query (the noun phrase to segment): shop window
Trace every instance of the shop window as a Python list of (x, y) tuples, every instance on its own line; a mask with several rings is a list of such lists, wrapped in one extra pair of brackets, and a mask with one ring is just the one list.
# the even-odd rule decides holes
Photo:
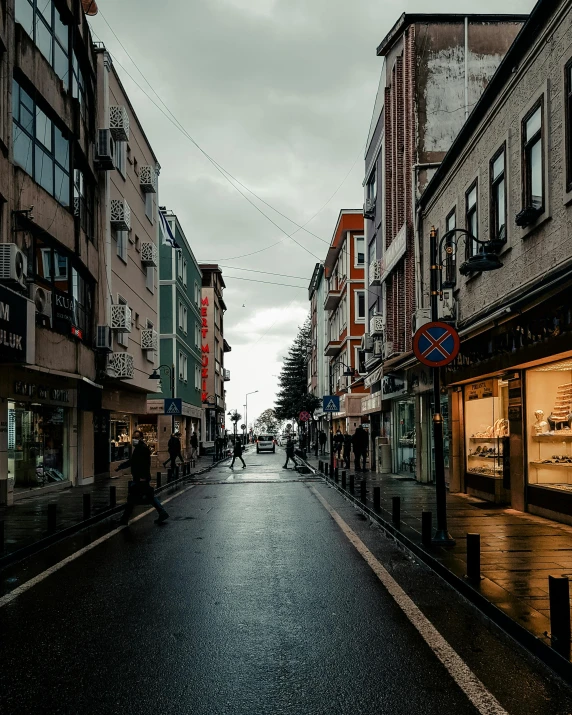
[(572, 60), (570, 60), (565, 67), (565, 119), (566, 129), (565, 133), (566, 137), (566, 185), (568, 191), (572, 191)]
[(8, 401), (8, 469), (9, 477), (14, 479), (15, 490), (46, 486), (69, 480), (66, 461), (68, 433), (67, 408), (19, 402)]
[[(466, 230), (473, 236), (478, 239), (478, 183), (476, 180), (465, 194), (465, 220)], [(477, 242), (472, 240), (467, 236), (465, 240), (466, 250), (466, 257), (468, 258), (478, 253), (478, 246)]]
[(572, 493), (572, 360), (565, 360), (529, 369), (526, 375), (526, 390), (528, 449), (529, 466), (528, 471), (528, 483)]
[(499, 240), (506, 241), (506, 153), (504, 144), (491, 161), (490, 164), (490, 183), (491, 233), (490, 240)]
[(398, 400), (396, 405), (397, 415), (396, 425), (397, 455), (397, 462), (396, 466), (398, 473), (415, 473), (416, 467), (416, 440), (415, 417), (415, 399)]
[(131, 416), (127, 415), (112, 413), (110, 420), (110, 446), (111, 450), (110, 459), (111, 462), (123, 461), (129, 459), (130, 455), (131, 437), (132, 431)]
[(29, 35), (50, 64), (59, 78), (61, 79), (65, 89), (69, 88), (69, 27), (63, 23), (59, 12), (52, 0), (16, 0), (14, 9), (16, 22), (21, 24), (25, 32)]
[(508, 466), (504, 459), (508, 452), (509, 423), (508, 418), (508, 382), (495, 378), (490, 378), (465, 386), (465, 404), (466, 470), (468, 474), (497, 479), (502, 479)]
[(50, 118), (40, 109), (28, 93), (14, 79), (13, 86), (13, 148), (14, 162), (23, 168), (28, 174), (61, 204), (67, 207), (70, 203), (70, 154), (69, 141)]

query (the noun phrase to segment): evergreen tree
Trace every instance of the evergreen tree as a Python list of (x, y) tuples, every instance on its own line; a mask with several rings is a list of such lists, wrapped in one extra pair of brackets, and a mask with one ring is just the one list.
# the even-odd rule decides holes
[(300, 412), (305, 411), (312, 413), (320, 403), (319, 399), (307, 391), (308, 377), (307, 370), (311, 345), (311, 326), (309, 316), (299, 329), (298, 334), (289, 350), (288, 355), (284, 358), (279, 380), (280, 385), (275, 405), (275, 413), (278, 420), (298, 420)]
[(280, 428), (280, 422), (276, 417), (274, 409), (268, 408), (260, 414), (254, 424), (254, 430), (256, 434), (276, 434)]

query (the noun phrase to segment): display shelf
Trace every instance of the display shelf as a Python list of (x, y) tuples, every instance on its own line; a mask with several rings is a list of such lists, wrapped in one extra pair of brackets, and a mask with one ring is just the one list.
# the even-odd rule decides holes
[(572, 442), (572, 433), (568, 434), (552, 434), (546, 433), (539, 435), (534, 435), (530, 438), (534, 441), (539, 442)]
[(562, 468), (572, 468), (572, 462), (568, 463), (564, 462), (549, 462), (535, 461), (531, 461), (529, 464), (538, 468), (549, 468), (553, 467)]
[(503, 437), (469, 437), (470, 442), (471, 441), (491, 441), (501, 439), (503, 439)]
[(502, 455), (489, 455), (473, 454), (469, 454), (468, 456), (469, 458), (488, 459), (493, 459), (500, 460), (502, 459)]

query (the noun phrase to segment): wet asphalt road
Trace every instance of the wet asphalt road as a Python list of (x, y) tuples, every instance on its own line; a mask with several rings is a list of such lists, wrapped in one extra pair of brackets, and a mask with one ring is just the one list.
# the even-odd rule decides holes
[(212, 484), (198, 485), (173, 499), (167, 507), (172, 519), (163, 527), (156, 526), (151, 513), (34, 586), (0, 611), (0, 711), (7, 715), (25, 713), (113, 713), (222, 715), (297, 714), (473, 715), (477, 712), (313, 493), (315, 487), (353, 528), (510, 714), (572, 713), (569, 688), (521, 650), (423, 566), (416, 563), (368, 523), (341, 496), (321, 483), (306, 481), (281, 468), (285, 454), (275, 454), (246, 454), (247, 469), (219, 467), (208, 476)]

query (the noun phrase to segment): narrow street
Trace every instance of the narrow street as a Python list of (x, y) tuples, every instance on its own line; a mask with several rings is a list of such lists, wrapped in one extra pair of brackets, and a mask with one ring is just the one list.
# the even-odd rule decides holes
[[(311, 714), (383, 713), (389, 715), (496, 713), (565, 714), (572, 712), (571, 691), (428, 570), (399, 549), (337, 493), (320, 481), (283, 468), (284, 451), (273, 454), (245, 453), (246, 469), (221, 464), (202, 482), (164, 499), (171, 518), (162, 528), (155, 525), (153, 512), (118, 530), (108, 531), (97, 546), (69, 562), (11, 600), (0, 598), (1, 659), (0, 708), (3, 713), (80, 713)], [(403, 598), (380, 580), (382, 570), (404, 590)], [(367, 564), (349, 538), (369, 549), (375, 565)], [(56, 552), (38, 556), (53, 568), (59, 559)], [(439, 633), (421, 637), (427, 619)], [(3, 579), (3, 594), (10, 593), (10, 583)], [(13, 586), (26, 582), (12, 573)], [(408, 594), (417, 608), (404, 606)]]

